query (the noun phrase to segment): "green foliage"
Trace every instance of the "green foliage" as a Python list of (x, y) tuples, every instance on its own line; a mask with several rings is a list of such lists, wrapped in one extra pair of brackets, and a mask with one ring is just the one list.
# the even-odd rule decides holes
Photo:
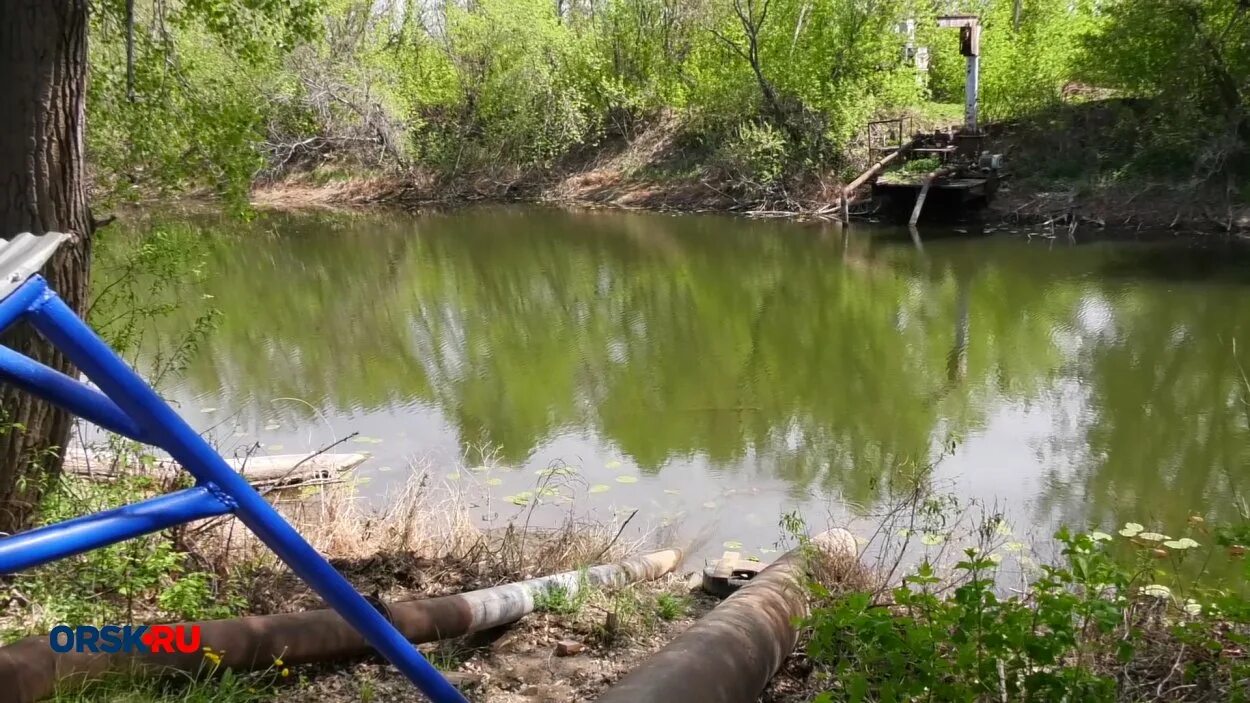
[(213, 666), (198, 676), (180, 673), (162, 677), (135, 677), (124, 674), (114, 674), (95, 679), (86, 684), (57, 692), (48, 700), (53, 703), (260, 703), (273, 700), (280, 690), (279, 686), (291, 672), (276, 665), (262, 671), (250, 672), (238, 672)]
[(180, 289), (190, 283), (201, 281), (206, 250), (199, 232), (194, 228), (177, 224), (156, 224), (142, 238), (119, 232), (102, 234), (97, 240), (96, 255), (103, 280), (98, 277), (86, 316), (95, 331), (119, 354), (137, 359), (141, 350), (148, 365), (146, 370), (149, 383), (159, 385), (166, 377), (184, 370), (201, 343), (219, 321), (219, 312), (211, 305), (204, 306), (176, 336), (164, 336), (155, 340), (146, 334), (161, 320), (174, 315), (185, 302), (179, 298)]
[(767, 189), (780, 183), (788, 168), (789, 162), (789, 145), (785, 135), (777, 128), (766, 122), (758, 124), (748, 122), (740, 126), (735, 136), (721, 146), (718, 153), (718, 163), (730, 179), (754, 188)]
[(580, 586), (573, 588), (567, 587), (558, 583), (551, 584), (534, 595), (534, 607), (537, 612), (546, 612), (558, 615), (574, 615), (582, 611), (589, 595), (584, 573), (580, 577)]
[(1105, 4), (1106, 17), (1102, 32), (1089, 37), (1083, 46), (1085, 57), (1080, 75), (1094, 84), (1123, 91), (1127, 95), (1152, 99), (1153, 114), (1138, 135), (1137, 158), (1132, 166), (1147, 173), (1173, 173), (1187, 169), (1201, 179), (1216, 173), (1244, 173), (1245, 158), (1250, 145), (1250, 87), (1244, 78), (1250, 74), (1250, 12), (1240, 0), (1140, 0), (1117, 0)]
[(134, 197), (139, 191), (176, 192), (195, 187), (210, 187), (238, 211), (245, 210), (251, 181), (266, 162), (261, 148), (270, 111), (270, 98), (284, 79), (279, 70), (282, 57), (298, 42), (311, 40), (320, 28), (320, 0), (192, 0), (182, 3), (135, 3), (133, 84), (127, 74), (125, 2), (111, 0), (99, 4), (91, 18), (88, 154), (96, 175), (96, 187), (106, 199)]
[[(851, 145), (871, 117), (930, 113), (928, 100), (962, 104), (965, 67), (957, 31), (936, 27), (934, 4), (912, 0), (609, 0), (569, 4), (540, 0), (483, 0), (471, 3), (368, 2), (364, 0), (195, 0), (175, 5), (138, 3), (133, 95), (127, 77), (122, 0), (108, 0), (92, 18), (89, 152), (101, 194), (122, 197), (209, 187), (243, 211), (250, 182), (312, 165), (423, 168), (437, 176), (509, 188), (617, 136), (629, 137), (657, 117), (680, 127), (680, 143), (696, 146), (706, 165), (745, 189), (771, 191), (795, 176), (843, 168)], [(982, 17), (981, 98), (983, 120), (1013, 120), (1042, 113), (1066, 101), (1105, 97), (1113, 92), (1159, 101), (1142, 128), (1117, 136), (1143, 146), (1134, 166), (1147, 173), (1193, 169), (1199, 177), (1232, 171), (1250, 139), (1250, 92), (1241, 79), (1250, 69), (1245, 5), (1237, 0), (1076, 0), (961, 0), (941, 5), (941, 12), (970, 12)], [(931, 69), (920, 73), (905, 51), (907, 25), (914, 27), (913, 49), (928, 49)]]
[[(242, 603), (230, 594), (216, 590), (217, 576), (199, 570), (179, 543), (181, 528), (143, 536), (15, 575), (13, 588), (39, 607), (24, 618), (23, 632), (46, 632), (53, 624), (103, 624), (151, 619), (184, 620), (231, 616), (239, 611)], [(100, 481), (64, 475), (44, 493), (36, 526), (56, 523), (150, 497), (162, 490), (151, 478), (120, 465), (121, 477), (113, 481)], [(122, 462), (133, 461), (136, 468), (151, 463), (152, 457), (121, 451)], [(147, 612), (155, 604), (157, 612)]]
[(673, 621), (685, 616), (688, 612), (690, 607), (690, 601), (689, 597), (670, 593), (662, 593), (655, 598), (656, 614), (662, 621)]
[[(814, 594), (825, 603), (806, 619), (811, 632), (807, 653), (830, 674), (834, 683), (817, 701), (975, 700), (1086, 701), (1140, 700), (1140, 691), (1153, 691), (1176, 674), (1176, 685), (1192, 686), (1226, 700), (1248, 700), (1244, 683), (1250, 667), (1241, 657), (1221, 657), (1222, 652), (1250, 644), (1250, 612), (1243, 593), (1191, 589), (1175, 597), (1173, 591), (1193, 582), (1182, 576), (1179, 566), (1186, 558), (1198, 560), (1196, 539), (1155, 540), (1164, 537), (1131, 524), (1121, 531), (1128, 543), (1116, 545), (1107, 533), (1073, 534), (1063, 530), (1055, 536), (1063, 553), (1060, 564), (1045, 566), (1023, 594), (1003, 597), (995, 584), (1002, 555), (973, 548), (966, 550), (949, 578), (943, 578), (927, 559), (883, 598), (864, 591), (836, 597), (817, 584)], [(1163, 652), (1168, 663), (1158, 668), (1151, 666)]]

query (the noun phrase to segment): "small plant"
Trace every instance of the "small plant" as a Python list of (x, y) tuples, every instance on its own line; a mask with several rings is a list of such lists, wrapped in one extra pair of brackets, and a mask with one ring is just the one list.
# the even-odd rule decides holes
[(663, 593), (657, 596), (655, 603), (655, 608), (656, 614), (662, 621), (672, 621), (680, 618), (686, 615), (690, 606), (690, 602), (688, 597), (669, 593)]
[(587, 584), (583, 573), (579, 578), (580, 582), (578, 586), (572, 588), (556, 583), (550, 584), (543, 590), (534, 595), (535, 611), (560, 615), (575, 615), (581, 612), (587, 600)]

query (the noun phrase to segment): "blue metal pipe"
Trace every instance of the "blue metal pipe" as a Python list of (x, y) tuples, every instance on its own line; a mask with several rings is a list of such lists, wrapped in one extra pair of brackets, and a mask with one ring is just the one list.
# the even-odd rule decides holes
[(68, 410), (74, 414), (107, 430), (144, 443), (152, 443), (146, 433), (105, 395), (74, 379), (4, 346), (0, 346), (0, 379)]
[(33, 307), (29, 319), (39, 331), (61, 351), (128, 415), (150, 432), (153, 440), (202, 483), (213, 483), (237, 503), (236, 515), (274, 552), (385, 657), (436, 703), (467, 703), (466, 699), (366, 600), (298, 532), (236, 472), (53, 292), (48, 290)]
[(0, 332), (5, 330), (24, 315), (43, 296), (47, 289), (46, 283), (42, 277), (34, 276), (7, 297), (0, 301)]
[(205, 486), (197, 486), (114, 509), (23, 532), (0, 540), (0, 574), (9, 574), (195, 520), (230, 513), (233, 507)]

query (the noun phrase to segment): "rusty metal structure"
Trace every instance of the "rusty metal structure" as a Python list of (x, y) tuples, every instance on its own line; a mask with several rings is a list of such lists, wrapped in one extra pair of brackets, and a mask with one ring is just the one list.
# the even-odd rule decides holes
[[(964, 121), (962, 127), (915, 135), (910, 141), (905, 141), (904, 119), (880, 120), (868, 124), (867, 129), (870, 156), (879, 158), (873, 166), (847, 188), (842, 202), (854, 201), (850, 192), (866, 182), (872, 182), (872, 197), (880, 210), (910, 213), (907, 222), (915, 227), (927, 204), (939, 207), (944, 212), (961, 212), (984, 205), (992, 198), (1003, 175), (1002, 155), (989, 153), (985, 148), (985, 134), (979, 125), (980, 39), (982, 28), (978, 17), (969, 14), (938, 17), (937, 26), (960, 29), (961, 53), (966, 59)], [(917, 169), (907, 165), (926, 158), (934, 162), (932, 167)]]

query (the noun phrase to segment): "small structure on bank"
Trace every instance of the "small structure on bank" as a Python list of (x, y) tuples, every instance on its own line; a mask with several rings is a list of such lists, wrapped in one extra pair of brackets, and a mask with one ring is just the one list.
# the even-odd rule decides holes
[(873, 199), (881, 204), (881, 209), (910, 214), (907, 222), (915, 226), (926, 205), (957, 213), (983, 205), (991, 199), (997, 189), (1004, 165), (1001, 154), (992, 154), (986, 149), (985, 135), (978, 122), (979, 63), (981, 26), (976, 15), (938, 17), (938, 26), (961, 29), (961, 54), (966, 56), (965, 115), (962, 127), (913, 135), (909, 141), (906, 118), (899, 118), (868, 123), (869, 154), (880, 157), (868, 170), (844, 189), (842, 212), (845, 218), (855, 190), (870, 183)]

